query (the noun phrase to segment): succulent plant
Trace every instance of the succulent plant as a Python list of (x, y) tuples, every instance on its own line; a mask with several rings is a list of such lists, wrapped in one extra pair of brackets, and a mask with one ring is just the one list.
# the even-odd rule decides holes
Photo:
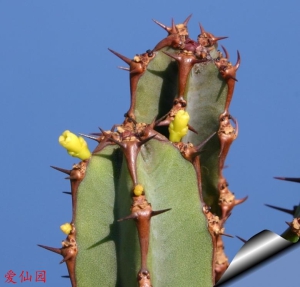
[[(288, 228), (280, 235), (284, 238), (289, 241), (293, 243), (295, 243), (299, 241), (300, 233), (300, 205), (296, 205), (291, 209), (275, 206), (268, 204), (264, 204), (267, 206), (276, 210), (289, 214), (293, 216), (293, 220), (290, 222), (285, 222), (288, 226)], [(300, 183), (300, 178), (284, 177), (273, 177), (276, 179), (293, 182)]]
[(130, 59), (113, 50), (108, 49), (128, 65), (124, 70), (128, 70), (130, 86), (130, 104), (122, 124), (112, 124), (112, 128), (82, 136), (95, 140), (97, 144), (92, 153), (88, 152), (85, 140), (66, 130), (58, 140), (67, 150), (69, 154), (82, 160), (70, 169), (54, 168), (67, 174), (71, 184), (72, 214), (71, 221), (60, 227), (68, 235), (61, 248), (40, 246), (63, 256), (62, 262), (66, 262), (73, 287), (108, 286), (156, 286), (214, 286), (229, 265), (224, 249), (222, 236), (226, 235), (224, 227), (235, 206), (243, 202), (248, 198), (237, 199), (230, 190), (223, 174), (226, 158), (232, 143), (238, 136), (238, 123), (229, 111), (241, 59), (238, 51), (235, 65), (230, 62), (228, 50), (222, 46), (223, 53), (218, 50), (218, 41), (227, 37), (217, 37), (207, 31), (199, 24), (198, 40), (191, 40), (187, 27), (191, 14), (183, 23), (175, 25), (173, 19), (170, 27), (154, 20), (168, 35), (151, 49)]

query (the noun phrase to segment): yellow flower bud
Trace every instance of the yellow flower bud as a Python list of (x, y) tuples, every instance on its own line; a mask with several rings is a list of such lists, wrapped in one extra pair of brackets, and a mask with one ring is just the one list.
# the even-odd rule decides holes
[(136, 55), (133, 60), (136, 62), (140, 62), (141, 60), (140, 56), (138, 55)]
[(72, 227), (70, 223), (66, 223), (62, 225), (61, 224), (60, 228), (62, 231), (63, 232), (68, 235), (69, 235), (70, 231), (71, 233)]
[(59, 138), (59, 142), (63, 147), (67, 149), (67, 151), (71, 156), (79, 158), (83, 160), (87, 159), (91, 157), (91, 154), (89, 150), (86, 142), (82, 137), (78, 137), (74, 134), (72, 133), (68, 130), (67, 130), (63, 132), (63, 133)]
[(144, 190), (143, 186), (139, 184), (135, 186), (133, 191), (135, 195), (135, 196), (139, 196), (142, 195), (142, 194)]
[(182, 138), (182, 137), (186, 135), (188, 131), (188, 123), (190, 118), (189, 113), (183, 110), (179, 110), (175, 116), (174, 120), (170, 123), (169, 127), (169, 131), (170, 135), (169, 136), (169, 140), (172, 142), (180, 142)]

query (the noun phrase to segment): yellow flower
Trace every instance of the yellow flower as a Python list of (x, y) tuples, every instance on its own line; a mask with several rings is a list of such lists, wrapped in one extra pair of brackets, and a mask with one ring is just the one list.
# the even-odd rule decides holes
[(170, 123), (169, 127), (169, 131), (170, 135), (169, 136), (169, 140), (172, 142), (180, 142), (182, 138), (182, 137), (186, 135), (188, 131), (188, 123), (190, 118), (189, 114), (185, 111), (183, 110), (179, 110), (175, 116), (174, 120)]
[(82, 137), (78, 137), (74, 134), (72, 133), (68, 130), (67, 130), (63, 132), (63, 133), (59, 138), (59, 142), (63, 147), (67, 149), (67, 151), (71, 156), (80, 158), (82, 161), (91, 157), (91, 154), (89, 150), (86, 142)]
[(70, 231), (71, 233), (72, 227), (70, 223), (66, 223), (62, 225), (61, 224), (60, 228), (62, 231), (63, 232), (68, 235), (69, 235)]
[(135, 195), (135, 196), (139, 196), (142, 195), (142, 194), (144, 190), (143, 186), (139, 184), (135, 186), (133, 191)]

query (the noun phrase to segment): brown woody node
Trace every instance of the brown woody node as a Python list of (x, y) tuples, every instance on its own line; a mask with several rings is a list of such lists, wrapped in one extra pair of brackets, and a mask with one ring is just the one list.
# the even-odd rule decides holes
[(72, 170), (68, 170), (53, 166), (50, 166), (53, 168), (69, 175), (70, 176), (65, 178), (70, 180), (71, 187), (72, 205), (72, 218), (71, 223), (75, 222), (76, 211), (77, 203), (77, 193), (80, 182), (82, 181), (85, 175), (88, 160), (85, 160), (73, 165)]
[(205, 59), (198, 59), (195, 55), (195, 54), (189, 51), (183, 50), (185, 51), (181, 51), (177, 54), (170, 54), (164, 51), (162, 52), (164, 53), (170, 57), (176, 60), (179, 66), (179, 70), (178, 74), (179, 80), (179, 85), (178, 98), (184, 96), (185, 89), (189, 74), (194, 64), (199, 63), (207, 62), (209, 60)]
[(71, 223), (72, 227), (72, 229), (68, 236), (67, 236), (66, 240), (62, 241), (62, 248), (55, 248), (43, 245), (38, 245), (38, 246), (63, 256), (63, 260), (60, 263), (60, 264), (64, 262), (66, 263), (72, 287), (76, 287), (75, 269), (75, 265), (76, 257), (78, 251), (75, 236), (76, 238), (76, 232), (75, 227), (73, 223)]
[(133, 219), (135, 220), (139, 238), (141, 254), (141, 268), (139, 273), (144, 274), (148, 274), (149, 272), (147, 266), (147, 260), (149, 244), (150, 229), (150, 225), (151, 217), (165, 212), (171, 209), (167, 209), (158, 211), (153, 211), (150, 202), (149, 204), (144, 194), (139, 196), (133, 196), (133, 202), (131, 208), (131, 213), (129, 216), (119, 219), (118, 221)]
[(227, 64), (223, 64), (225, 60), (223, 59), (214, 61), (219, 70), (221, 77), (226, 80), (228, 89), (226, 99), (224, 111), (220, 116), (221, 117), (226, 116), (224, 115), (229, 115), (229, 108), (232, 98), (236, 81), (237, 81), (236, 77), (236, 73), (240, 65), (240, 60), (241, 62), (239, 51), (237, 51), (237, 61), (235, 65), (234, 66), (228, 61), (229, 57), (229, 54), (226, 49), (222, 46), (226, 56)]
[[(221, 178), (222, 176), (222, 171), (224, 167), (225, 161), (231, 145), (233, 141), (237, 138), (238, 134), (238, 123), (236, 119), (229, 115), (226, 115), (219, 118), (219, 126), (218, 135), (220, 142), (219, 166), (219, 174)], [(232, 126), (230, 120), (234, 121), (235, 127), (235, 128)]]
[(114, 54), (122, 60), (129, 65), (130, 77), (130, 90), (131, 98), (130, 107), (127, 113), (128, 116), (134, 119), (135, 119), (134, 110), (135, 110), (136, 96), (136, 91), (138, 82), (140, 78), (146, 70), (149, 63), (155, 56), (155, 55), (156, 54), (149, 50), (145, 53), (141, 54), (137, 54), (132, 60), (116, 52), (111, 49), (107, 49)]
[(216, 37), (212, 34), (204, 30), (203, 26), (199, 23), (200, 33), (198, 36), (198, 42), (201, 46), (211, 48), (220, 40), (228, 38), (227, 36), (225, 37)]

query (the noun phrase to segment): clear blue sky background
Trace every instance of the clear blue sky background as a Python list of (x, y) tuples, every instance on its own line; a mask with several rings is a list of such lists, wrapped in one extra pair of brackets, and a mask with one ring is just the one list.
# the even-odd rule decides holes
[[(58, 264), (62, 257), (36, 247), (37, 243), (58, 247), (65, 236), (59, 229), (60, 225), (70, 220), (71, 212), (71, 199), (60, 191), (69, 190), (69, 182), (63, 180), (63, 175), (49, 168), (49, 164), (69, 169), (76, 160), (68, 156), (58, 143), (57, 138), (65, 129), (85, 133), (97, 131), (98, 126), (108, 129), (115, 123), (120, 123), (129, 106), (129, 91), (128, 74), (115, 68), (122, 62), (108, 51), (108, 46), (129, 57), (154, 47), (167, 33), (152, 22), (152, 18), (169, 25), (173, 16), (177, 23), (183, 21), (189, 14), (194, 13), (189, 25), (190, 36), (195, 39), (199, 33), (198, 22), (202, 23), (207, 30), (218, 36), (230, 36), (222, 42), (230, 53), (232, 62), (236, 61), (236, 50), (240, 50), (242, 62), (237, 76), (238, 81), (230, 111), (239, 121), (240, 133), (232, 147), (227, 162), (226, 176), (232, 190), (238, 198), (249, 195), (247, 202), (235, 208), (226, 226), (226, 233), (242, 236), (247, 239), (266, 228), (279, 234), (286, 229), (285, 221), (291, 221), (291, 216), (264, 207), (264, 202), (289, 208), (299, 203), (300, 195), (300, 185), (275, 180), (272, 176), (289, 176), (300, 177), (299, 122), (300, 87), (299, 82), (300, 3), (296, 1), (190, 1), (91, 1), (1, 0), (0, 5), (0, 96), (1, 118), (0, 122), (2, 159), (0, 167), (1, 181), (0, 204), (0, 214), (2, 230), (0, 240), (0, 286), (6, 286), (4, 276), (10, 268), (18, 275), (24, 270), (34, 274), (36, 270), (47, 270), (47, 286), (70, 286), (69, 280), (59, 277), (67, 274), (66, 267)], [(298, 286), (294, 273), (298, 275), (299, 248), (296, 248), (228, 286)], [(231, 260), (243, 244), (239, 240), (225, 238), (227, 254)], [(38, 286), (43, 283), (27, 283), (23, 286)]]

